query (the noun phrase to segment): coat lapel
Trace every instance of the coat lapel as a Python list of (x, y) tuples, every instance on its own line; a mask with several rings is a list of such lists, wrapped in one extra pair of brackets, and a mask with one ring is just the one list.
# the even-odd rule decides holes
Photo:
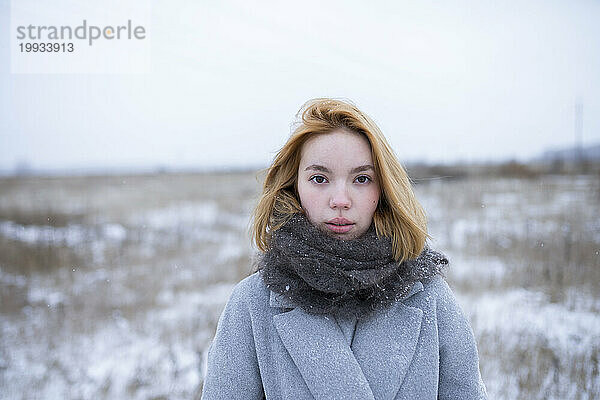
[[(393, 399), (400, 387), (415, 352), (421, 327), (422, 311), (399, 302), (368, 319), (358, 321), (351, 349), (348, 345), (339, 326), (333, 317), (309, 314), (284, 297), (272, 292), (270, 305), (274, 307), (294, 308), (290, 311), (278, 314), (273, 317), (275, 326), (282, 341), (314, 397), (318, 399), (342, 398), (347, 399)], [(424, 289), (419, 281), (407, 296), (407, 298)]]
[(372, 318), (362, 321), (357, 325), (352, 347), (353, 353), (359, 363), (376, 399), (394, 399), (400, 388), (413, 358), (418, 342), (423, 314), (422, 310), (414, 307), (407, 306), (401, 302), (397, 302), (391, 308), (381, 311)]
[(291, 311), (275, 315), (274, 320), (276, 328), (283, 343), (300, 372), (315, 399), (374, 399), (373, 394), (362, 370), (350, 348), (346, 343), (337, 322), (331, 317), (313, 315), (305, 312), (299, 307)]

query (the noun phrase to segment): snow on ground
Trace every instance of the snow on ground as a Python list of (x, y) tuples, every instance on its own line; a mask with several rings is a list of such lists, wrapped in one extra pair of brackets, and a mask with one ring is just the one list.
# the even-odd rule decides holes
[[(93, 204), (91, 218), (78, 218), (59, 226), (0, 220), (0, 239), (5, 243), (23, 245), (29, 252), (65, 247), (81, 256), (82, 265), (44, 265), (27, 273), (0, 262), (0, 399), (39, 398), (49, 399), (80, 398), (142, 399), (159, 398), (193, 398), (201, 384), (204, 359), (219, 315), (236, 282), (249, 272), (251, 250), (248, 237), (250, 195), (245, 190), (256, 183), (229, 177), (232, 181), (207, 198), (168, 200), (173, 193), (200, 186), (181, 177), (176, 190), (158, 178), (146, 182), (123, 191), (112, 180), (108, 189), (99, 185), (77, 186), (86, 195), (79, 198), (49, 185), (35, 201), (26, 198), (30, 188), (20, 189), (15, 197), (0, 197), (0, 205), (18, 206), (22, 200), (28, 209), (43, 209), (50, 195), (63, 212), (87, 213), (86, 204)], [(564, 302), (555, 303), (539, 289), (526, 290), (510, 276), (515, 270), (506, 264), (505, 251), (514, 250), (519, 242), (527, 240), (538, 246), (540, 241), (566, 233), (588, 238), (600, 252), (600, 213), (590, 205), (588, 179), (552, 179), (543, 185), (519, 180), (439, 182), (418, 186), (417, 193), (429, 215), (434, 247), (447, 253), (451, 262), (446, 277), (472, 324), (479, 346), (483, 374), (491, 399), (589, 399), (600, 392), (599, 364), (600, 354), (600, 303), (597, 295), (578, 287), (565, 289)], [(143, 204), (141, 194), (156, 191), (152, 204)]]
[[(198, 292), (176, 293), (165, 289), (158, 295), (158, 306), (133, 321), (124, 318), (120, 311), (114, 310), (109, 319), (96, 324), (92, 331), (69, 331), (69, 326), (54, 330), (55, 318), (59, 317), (61, 310), (57, 303), (45, 306), (27, 306), (17, 318), (3, 318), (0, 324), (2, 343), (0, 354), (0, 380), (3, 388), (0, 394), (0, 399), (35, 398), (54, 399), (77, 398), (99, 398), (140, 399), (154, 398), (162, 396), (173, 399), (187, 399), (192, 397), (201, 382), (201, 364), (206, 345), (210, 340), (213, 331), (202, 329), (220, 312), (233, 288), (233, 284), (214, 284)], [(203, 344), (199, 347), (198, 340), (199, 336)], [(46, 331), (51, 331), (52, 336), (47, 336)]]
[(511, 399), (520, 398), (521, 387), (530, 381), (539, 399), (593, 399), (593, 393), (600, 393), (600, 358), (600, 315), (595, 312), (569, 309), (565, 305), (549, 303), (548, 297), (539, 292), (516, 288), (512, 290), (473, 294), (457, 294), (458, 300), (471, 321), (478, 343), (483, 372), (491, 399)]
[(127, 231), (122, 225), (115, 223), (107, 223), (100, 225), (99, 229), (93, 226), (78, 224), (73, 224), (63, 227), (57, 227), (46, 225), (24, 225), (15, 223), (11, 221), (0, 221), (0, 235), (13, 240), (20, 241), (30, 244), (41, 244), (64, 245), (71, 247), (81, 246), (90, 241), (105, 241), (117, 244), (123, 241), (127, 235)]

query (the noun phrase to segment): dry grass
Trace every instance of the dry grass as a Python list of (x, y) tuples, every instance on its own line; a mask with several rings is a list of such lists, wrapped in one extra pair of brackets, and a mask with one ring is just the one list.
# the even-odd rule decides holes
[[(22, 386), (32, 398), (42, 393), (63, 393), (67, 397), (190, 398), (199, 392), (201, 363), (231, 285), (250, 273), (252, 252), (247, 231), (249, 215), (260, 187), (258, 173), (229, 173), (0, 179), (0, 224), (9, 230), (0, 231), (0, 313), (2, 317), (0, 355), (0, 383), (10, 398)], [(599, 216), (600, 180), (588, 176), (564, 178), (540, 175), (514, 179), (492, 178), (457, 167), (453, 172), (462, 179), (422, 179), (416, 191), (427, 210), (435, 246), (467, 260), (498, 260), (504, 273), (497, 275), (469, 270), (460, 276), (451, 268), (448, 275), (458, 292), (476, 299), (490, 292), (503, 293), (522, 288), (546, 294), (550, 302), (578, 311), (600, 312)], [(472, 314), (482, 357), (482, 373), (498, 398), (592, 398), (600, 395), (598, 372), (599, 347), (594, 342), (583, 351), (575, 344), (565, 352), (547, 339), (543, 332), (532, 333), (524, 327), (507, 333), (486, 326)], [(51, 232), (32, 242), (5, 234), (19, 232)], [(127, 353), (128, 369), (118, 369), (125, 361), (113, 358), (115, 351)], [(100, 373), (89, 366), (107, 363), (110, 367)], [(36, 373), (11, 369), (20, 362)], [(523, 172), (520, 166), (508, 166), (517, 176)], [(582, 390), (572, 396), (573, 386)], [(140, 353), (128, 353), (140, 347)]]
[[(483, 334), (478, 339), (480, 343), (486, 343), (485, 347), (480, 345), (480, 357), (484, 360), (495, 360), (492, 362), (482, 363), (482, 376), (502, 374), (507, 377), (505, 384), (494, 391), (499, 398), (536, 399), (545, 400), (550, 398), (555, 399), (589, 400), (600, 398), (600, 386), (598, 381), (600, 349), (600, 343), (591, 343), (585, 353), (565, 355), (549, 344), (548, 340), (542, 335), (532, 335), (525, 329), (517, 333), (520, 338), (519, 343), (506, 343), (505, 338), (496, 334)], [(514, 397), (514, 392), (518, 392), (518, 397)]]
[(478, 178), (444, 183), (438, 181), (417, 185), (417, 193), (427, 201), (426, 208), (429, 214), (431, 234), (442, 247), (458, 250), (467, 257), (496, 256), (506, 264), (508, 271), (502, 278), (502, 282), (477, 282), (476, 286), (485, 289), (485, 285), (492, 287), (526, 287), (544, 290), (557, 301), (561, 301), (561, 294), (573, 287), (583, 287), (600, 294), (600, 209), (594, 206), (600, 191), (600, 181), (585, 179), (578, 183), (567, 178), (546, 177), (535, 180), (494, 180)]

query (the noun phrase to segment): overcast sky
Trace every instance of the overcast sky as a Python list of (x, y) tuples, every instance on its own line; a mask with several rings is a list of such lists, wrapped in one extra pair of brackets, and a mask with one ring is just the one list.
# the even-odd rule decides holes
[[(148, 2), (150, 15), (145, 24), (151, 55), (143, 71), (125, 74), (106, 73), (24, 74), (11, 72), (11, 36), (17, 36), (11, 25), (11, 1), (0, 0), (0, 170), (11, 170), (19, 161), (40, 169), (104, 167), (193, 167), (266, 165), (288, 137), (296, 111), (308, 98), (328, 96), (351, 99), (378, 123), (402, 160), (448, 162), (531, 157), (547, 149), (574, 145), (575, 102), (583, 103), (583, 145), (600, 144), (600, 1), (438, 1), (340, 2), (212, 1), (164, 0)], [(81, 24), (81, 15), (60, 9), (61, 18), (73, 25)], [(86, 9), (87, 21), (103, 21), (96, 8)]]

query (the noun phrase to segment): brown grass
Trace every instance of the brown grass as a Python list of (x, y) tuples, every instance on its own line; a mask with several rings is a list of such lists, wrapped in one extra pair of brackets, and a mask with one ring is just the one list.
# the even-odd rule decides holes
[[(28, 244), (0, 235), (0, 272), (6, 281), (1, 281), (0, 314), (27, 332), (16, 345), (21, 349), (41, 344), (49, 348), (60, 348), (69, 337), (92, 334), (105, 326), (124, 321), (139, 335), (158, 334), (164, 343), (190, 343), (189, 351), (203, 354), (211, 340), (223, 303), (195, 304), (191, 317), (175, 315), (177, 322), (170, 326), (155, 325), (156, 314), (173, 310), (169, 295), (175, 299), (202, 293), (220, 283), (234, 283), (251, 273), (251, 251), (246, 225), (234, 226), (221, 223), (223, 218), (235, 217), (246, 222), (260, 189), (256, 172), (173, 174), (126, 176), (0, 179), (0, 221), (11, 221), (22, 226), (49, 226), (54, 228), (85, 227), (91, 236), (74, 247), (58, 242)], [(594, 231), (599, 224), (600, 179), (585, 178), (586, 188), (577, 187), (576, 179), (561, 180), (524, 169), (519, 165), (508, 165), (497, 170), (516, 178), (499, 178), (460, 165), (449, 171), (441, 166), (421, 172), (423, 179), (417, 186), (417, 196), (425, 200), (432, 233), (441, 244), (441, 250), (450, 250), (469, 259), (492, 257), (501, 260), (508, 270), (500, 280), (456, 281), (457, 290), (475, 296), (488, 290), (501, 291), (522, 287), (547, 293), (551, 301), (560, 303), (569, 301), (567, 294), (578, 290), (600, 298), (600, 249)], [(484, 378), (496, 375), (499, 369), (507, 380), (513, 380), (522, 398), (568, 398), (567, 390), (575, 384), (581, 388), (581, 399), (599, 396), (598, 379), (599, 347), (593, 344), (586, 353), (562, 354), (545, 339), (524, 330), (513, 334), (522, 341), (509, 342), (498, 332), (482, 332), (479, 340)], [(207, 202), (216, 203), (219, 217), (215, 225), (197, 227), (185, 223), (162, 230), (129, 221), (133, 214)], [(45, 361), (50, 367), (47, 380), (61, 376), (71, 385), (77, 385), (76, 362), (51, 352)], [(101, 235), (105, 223), (119, 224), (127, 231), (126, 239), (112, 243)], [(148, 388), (153, 381), (131, 379), (125, 390), (132, 396)], [(109, 397), (115, 384), (108, 380), (96, 389), (98, 396)], [(29, 394), (42, 393), (47, 382), (42, 379), (30, 387)], [(64, 296), (50, 307), (43, 301), (55, 291)], [(203, 229), (207, 236), (199, 240), (190, 234), (193, 229)], [(456, 237), (459, 224), (469, 225), (464, 238)], [(226, 244), (240, 251), (221, 254)], [(33, 288), (42, 294), (41, 300), (31, 296)], [(179, 397), (192, 396), (199, 391), (195, 388)], [(557, 200), (567, 193), (566, 206)], [(501, 384), (494, 388), (501, 397), (503, 388)], [(453, 179), (428, 179), (451, 175)], [(142, 359), (137, 367), (146, 372)], [(515, 204), (505, 205), (511, 198), (516, 199)], [(590, 301), (588, 310), (593, 308), (597, 301)], [(503, 227), (507, 221), (512, 224), (508, 230)]]

